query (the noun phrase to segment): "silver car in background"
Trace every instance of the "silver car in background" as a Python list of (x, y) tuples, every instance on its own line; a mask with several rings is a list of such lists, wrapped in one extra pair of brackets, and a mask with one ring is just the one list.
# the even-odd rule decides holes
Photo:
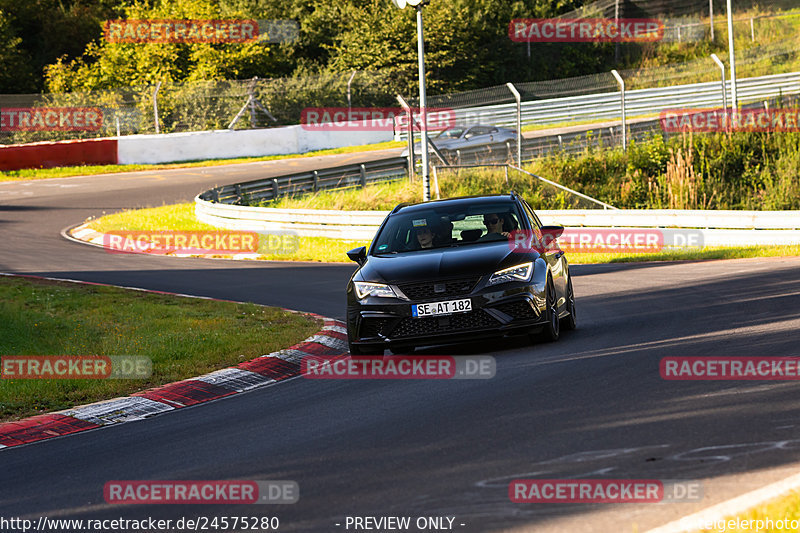
[[(432, 143), (449, 159), (458, 150), (463, 150), (497, 144), (504, 144), (509, 141), (516, 142), (517, 136), (516, 131), (496, 126), (477, 125), (458, 126), (443, 131), (431, 138)], [(415, 143), (414, 150), (415, 158), (420, 157), (421, 150), (420, 143)], [(408, 148), (400, 156), (408, 157)]]

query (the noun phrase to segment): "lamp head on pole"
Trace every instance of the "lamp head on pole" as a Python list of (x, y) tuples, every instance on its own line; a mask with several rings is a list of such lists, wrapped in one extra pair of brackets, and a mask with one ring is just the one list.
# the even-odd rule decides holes
[(401, 9), (405, 8), (407, 6), (416, 7), (420, 5), (424, 5), (428, 4), (430, 0), (392, 0), (392, 3), (397, 7)]

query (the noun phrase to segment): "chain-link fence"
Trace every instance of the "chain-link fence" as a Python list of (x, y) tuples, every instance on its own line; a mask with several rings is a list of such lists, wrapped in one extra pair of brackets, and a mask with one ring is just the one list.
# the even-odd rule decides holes
[[(620, 70), (619, 73), (625, 82), (626, 91), (707, 82), (718, 82), (721, 78), (721, 71), (710, 56), (686, 62), (680, 62), (649, 68)], [(619, 86), (611, 72), (553, 80), (519, 83), (514, 84), (524, 102), (543, 100), (554, 100), (553, 106), (558, 107), (557, 99), (577, 96), (601, 94), (619, 91)], [(795, 42), (779, 41), (736, 50), (737, 78), (744, 78), (800, 71), (800, 49)], [(513, 94), (506, 84), (459, 93), (428, 96), (427, 103), (429, 108), (449, 108), (454, 110), (497, 106), (515, 103)], [(718, 55), (725, 64), (729, 64), (727, 53), (719, 51)], [(419, 99), (410, 99), (413, 106), (419, 106)], [(559, 115), (561, 123), (563, 117)]]
[(127, 135), (211, 130), (228, 128), (241, 129), (270, 127), (300, 123), (302, 109), (309, 107), (370, 107), (395, 105), (390, 73), (356, 71), (345, 73), (284, 78), (176, 83), (136, 86), (103, 91), (14, 95), (0, 95), (0, 143), (5, 144)]
[[(720, 31), (723, 38), (727, 22), (726, 11), (726, 0), (716, 0), (697, 2), (686, 0), (597, 0), (558, 16), (567, 19), (598, 18), (617, 18), (626, 19), (651, 18), (661, 20), (664, 25), (664, 34), (662, 42), (687, 42), (713, 38), (714, 34)], [(797, 0), (772, 0), (766, 4), (757, 0), (738, 0), (733, 2), (734, 26), (735, 33), (750, 33), (757, 23), (761, 24), (766, 19), (778, 17), (783, 18), (792, 16), (791, 11), (800, 8)], [(767, 8), (771, 13), (755, 14), (761, 9)], [(787, 11), (788, 13), (773, 13)], [(749, 16), (743, 16), (746, 11)]]
[[(397, 107), (395, 96), (396, 77), (393, 70), (382, 72), (362, 71), (268, 79), (173, 83), (128, 87), (110, 90), (59, 94), (0, 95), (0, 144), (138, 134), (164, 133), (232, 128), (239, 129), (273, 127), (300, 123), (303, 109), (327, 107), (344, 108)], [(689, 2), (685, 0), (599, 0), (571, 12), (562, 14), (561, 18), (621, 17), (686, 19), (702, 30), (708, 56), (688, 61), (619, 71), (628, 90), (720, 81), (720, 70), (709, 55), (713, 49), (727, 66), (726, 35), (724, 0), (713, 0), (712, 4)], [(800, 42), (796, 37), (800, 11), (760, 11), (748, 0), (734, 2), (735, 33), (738, 37), (736, 64), (738, 78), (800, 71)], [(610, 71), (576, 77), (514, 84), (524, 103), (612, 93), (620, 90)], [(505, 84), (470, 91), (428, 96), (428, 107), (455, 110), (514, 104), (514, 95)], [(780, 0), (769, 9), (796, 7), (800, 0)], [(650, 43), (654, 57), (659, 57), (662, 44)], [(717, 32), (712, 42), (710, 18), (712, 11)], [(412, 95), (406, 95), (413, 107), (419, 105)], [(654, 64), (652, 57), (643, 64)]]

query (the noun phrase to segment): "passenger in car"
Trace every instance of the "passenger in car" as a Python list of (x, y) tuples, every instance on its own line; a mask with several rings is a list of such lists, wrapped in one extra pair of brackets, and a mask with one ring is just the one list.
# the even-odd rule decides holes
[(497, 240), (501, 236), (506, 238), (510, 237), (510, 231), (506, 231), (505, 225), (506, 221), (505, 214), (492, 213), (483, 215), (484, 223), (487, 229), (487, 233), (480, 238), (479, 241), (492, 240)]

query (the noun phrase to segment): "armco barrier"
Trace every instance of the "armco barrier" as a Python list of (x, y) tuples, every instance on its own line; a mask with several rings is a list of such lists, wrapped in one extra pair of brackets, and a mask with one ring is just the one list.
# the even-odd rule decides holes
[[(523, 125), (547, 125), (589, 120), (605, 120), (620, 118), (620, 92), (608, 92), (576, 96), (521, 102), (521, 120)], [(722, 108), (721, 82), (715, 81), (691, 84), (631, 90), (625, 91), (625, 106), (627, 118), (650, 116), (669, 109), (700, 108)], [(788, 96), (800, 94), (800, 71), (749, 78), (737, 79), (739, 105), (773, 99), (787, 100)], [(516, 103), (455, 109), (455, 118), (459, 125), (469, 125), (479, 123), (516, 128)], [(398, 132), (394, 139), (405, 140), (407, 135), (403, 132)], [(730, 84), (728, 80), (725, 91), (730, 91)]]
[[(705, 246), (735, 246), (800, 244), (800, 211), (743, 211), (663, 210), (540, 210), (536, 212), (545, 224), (559, 224), (568, 227), (609, 227), (698, 228), (703, 229)], [(301, 236), (319, 236), (342, 239), (370, 240), (389, 211), (346, 211), (260, 208), (209, 202), (198, 196), (195, 200), (195, 213), (199, 221), (226, 229), (277, 232), (292, 232)]]
[(45, 142), (15, 145), (0, 145), (0, 170), (16, 170), (28, 168), (49, 168), (61, 166), (117, 164), (117, 139), (89, 139), (53, 142)]
[(205, 200), (229, 204), (246, 205), (260, 201), (276, 199), (281, 196), (315, 192), (321, 190), (329, 190), (361, 186), (382, 181), (404, 178), (407, 174), (406, 159), (401, 157), (393, 157), (385, 159), (356, 164), (345, 165), (313, 171), (293, 173), (281, 176), (216, 187), (199, 195)]

